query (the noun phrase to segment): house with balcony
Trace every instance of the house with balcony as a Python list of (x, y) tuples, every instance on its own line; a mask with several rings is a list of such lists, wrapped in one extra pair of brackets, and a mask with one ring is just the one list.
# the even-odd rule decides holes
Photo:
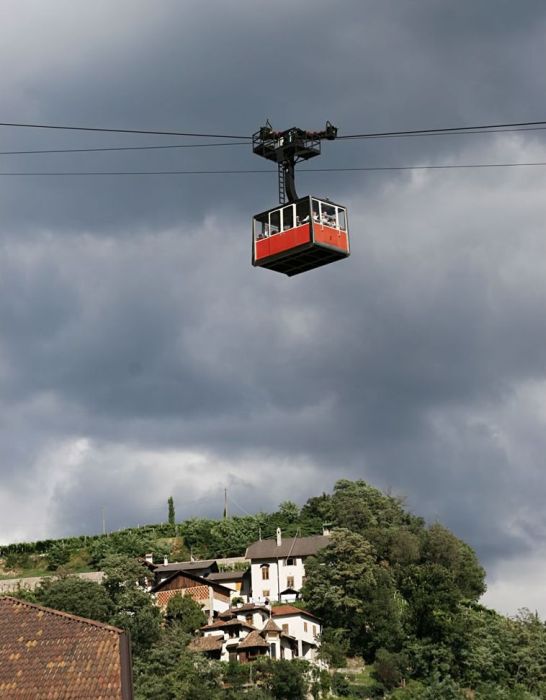
[(202, 653), (209, 657), (224, 661), (236, 661), (243, 663), (253, 661), (262, 656), (268, 656), (273, 659), (287, 659), (302, 658), (318, 665), (318, 641), (322, 630), (320, 620), (310, 613), (290, 605), (283, 605), (272, 608), (262, 605), (246, 604), (230, 608), (219, 615), (215, 621), (201, 628), (200, 635), (190, 643), (190, 650)]

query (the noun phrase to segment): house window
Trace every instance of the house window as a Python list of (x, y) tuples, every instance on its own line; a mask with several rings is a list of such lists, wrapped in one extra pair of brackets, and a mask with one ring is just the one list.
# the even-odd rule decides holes
[(276, 644), (274, 643), (273, 642), (270, 646), (270, 657), (274, 659), (276, 658)]
[(307, 632), (308, 630), (308, 626), (307, 622), (304, 622), (304, 632)]
[(288, 576), (287, 579), (287, 587), (290, 588), (294, 588), (294, 577), (292, 576)]
[(317, 629), (315, 625), (313, 625), (313, 636), (316, 637), (317, 635)]
[(252, 614), (247, 614), (245, 618), (247, 624), (252, 624), (253, 620), (253, 618)]
[(263, 597), (265, 598), (269, 598), (270, 596), (270, 590), (268, 589), (264, 589), (263, 592)]
[(261, 569), (262, 571), (262, 580), (269, 580), (269, 565), (263, 565)]
[(283, 624), (282, 627), (282, 631), (286, 634), (288, 634), (289, 630), (289, 628), (288, 624)]
[(295, 565), (295, 558), (291, 557), (288, 557), (286, 561), (286, 565), (288, 566), (292, 566)]

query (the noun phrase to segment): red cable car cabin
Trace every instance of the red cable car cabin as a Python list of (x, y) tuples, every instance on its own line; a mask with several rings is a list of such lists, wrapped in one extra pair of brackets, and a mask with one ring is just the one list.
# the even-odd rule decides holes
[(347, 257), (350, 253), (347, 212), (346, 208), (329, 201), (308, 196), (259, 214), (253, 218), (253, 265), (263, 267), (292, 276)]

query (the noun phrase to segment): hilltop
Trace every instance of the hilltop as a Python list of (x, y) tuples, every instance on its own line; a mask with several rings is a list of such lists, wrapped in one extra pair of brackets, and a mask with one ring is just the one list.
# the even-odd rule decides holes
[[(259, 539), (273, 538), (278, 527), (287, 536), (320, 535), (326, 522), (332, 530), (330, 543), (305, 562), (305, 580), (298, 603), (324, 622), (320, 653), (332, 670), (345, 666), (348, 658), (362, 658), (366, 672), (355, 676), (339, 673), (315, 681), (314, 697), (381, 697), (409, 700), (415, 698), (529, 699), (546, 697), (546, 629), (537, 616), (524, 611), (517, 619), (508, 619), (478, 604), (485, 589), (485, 572), (472, 548), (439, 523), (429, 524), (406, 509), (402, 500), (384, 493), (361, 481), (341, 480), (331, 493), (310, 497), (303, 507), (284, 501), (276, 512), (219, 519), (194, 518), (177, 523), (171, 501), (168, 523), (132, 528), (104, 536), (80, 537), (8, 545), (0, 548), (4, 575), (44, 572), (65, 574), (86, 569), (107, 571), (103, 585), (86, 581), (87, 591), (102, 589), (101, 605), (110, 612), (104, 620), (133, 629), (137, 684), (142, 698), (153, 697), (141, 689), (161, 686), (165, 693), (167, 678), (190, 673), (191, 663), (180, 665), (188, 642), (168, 636), (163, 639), (158, 616), (138, 592), (130, 617), (119, 606), (119, 581), (138, 578), (134, 560), (152, 552), (156, 562), (196, 559), (214, 559), (243, 556), (248, 545)], [(35, 601), (62, 605), (63, 595), (54, 596), (56, 583), (37, 589)], [(199, 672), (226, 681), (218, 662), (200, 660)], [(209, 684), (207, 699), (229, 697)], [(78, 599), (72, 586), (70, 611), (78, 613)], [(147, 623), (135, 626), (142, 611), (147, 610)], [(304, 697), (257, 693), (251, 697)], [(109, 599), (110, 591), (118, 589), (117, 598)], [(173, 657), (171, 644), (180, 650)], [(180, 698), (193, 697), (180, 691)], [(131, 560), (130, 576), (125, 568)]]

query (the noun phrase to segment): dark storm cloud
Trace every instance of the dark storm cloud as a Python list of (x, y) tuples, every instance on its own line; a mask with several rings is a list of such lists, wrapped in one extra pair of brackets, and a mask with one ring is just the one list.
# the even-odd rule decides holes
[[(445, 522), (474, 545), (490, 565), (532, 550), (546, 531), (540, 514), (544, 491), (538, 468), (544, 452), (543, 415), (534, 411), (546, 372), (543, 348), (546, 342), (542, 174), (540, 170), (374, 175), (301, 174), (298, 186), (350, 205), (353, 256), (346, 262), (291, 280), (249, 267), (249, 217), (275, 203), (275, 174), (249, 177), (2, 179), (0, 242), (0, 538), (99, 530), (103, 505), (111, 528), (163, 517), (165, 498), (173, 492), (183, 514), (215, 514), (223, 486), (230, 483), (241, 506), (251, 512), (289, 497), (301, 501), (345, 476), (363, 479), (405, 495), (413, 511)], [(0, 78), (6, 107), (1, 119), (249, 134), (269, 116), (275, 126), (319, 126), (330, 118), (344, 133), (540, 119), (546, 79), (541, 69), (546, 11), (541, 3), (463, 3), (440, 11), (436, 2), (347, 2), (334, 12), (330, 3), (239, 3), (228, 8), (222, 3), (62, 3), (54, 17), (28, 2), (6, 16), (0, 60), (13, 66)], [(424, 163), (541, 161), (544, 139), (540, 131), (518, 136), (474, 136), (325, 144), (320, 167)], [(163, 152), (2, 158), (1, 170), (54, 170), (267, 168), (243, 146)], [(1, 130), (0, 149), (173, 142), (172, 138)], [(23, 523), (13, 492), (27, 504)]]
[[(435, 3), (343, 2), (343, 11), (333, 11), (330, 2), (311, 3), (276, 3), (274, 12), (265, 2), (240, 3), (227, 9), (222, 3), (164, 2), (159, 10), (144, 3), (79, 5), (67, 4), (59, 17), (36, 16), (36, 4), (27, 5), (15, 27), (37, 37), (29, 55), (21, 55), (21, 68), (15, 63), (17, 110), (13, 119), (112, 125), (250, 134), (269, 116), (279, 128), (295, 123), (316, 128), (331, 118), (345, 133), (533, 118), (541, 111), (546, 78), (538, 68), (546, 13), (538, 2), (520, 7), (508, 2), (457, 5), (440, 11)], [(20, 180), (4, 182), (2, 202), (4, 221), (14, 220), (18, 228), (49, 225), (68, 231), (88, 225), (96, 231), (172, 225), (183, 216), (201, 220), (204, 211), (225, 206), (241, 210), (240, 191), (250, 211), (268, 206), (275, 196), (274, 180), (263, 177), (189, 178)], [(140, 154), (62, 155), (3, 159), (4, 167), (22, 163), (25, 169), (109, 170), (114, 169), (190, 169), (268, 167), (243, 146)], [(326, 145), (327, 165), (383, 164), (421, 160), (464, 147), (460, 137)], [(171, 138), (36, 133), (32, 135), (32, 144), (167, 143)], [(52, 40), (41, 41), (41, 21), (49, 24), (67, 60), (60, 61)], [(29, 143), (30, 135), (3, 129), (1, 143)], [(20, 50), (17, 32), (4, 51), (16, 56)], [(33, 207), (21, 206), (31, 198)]]

